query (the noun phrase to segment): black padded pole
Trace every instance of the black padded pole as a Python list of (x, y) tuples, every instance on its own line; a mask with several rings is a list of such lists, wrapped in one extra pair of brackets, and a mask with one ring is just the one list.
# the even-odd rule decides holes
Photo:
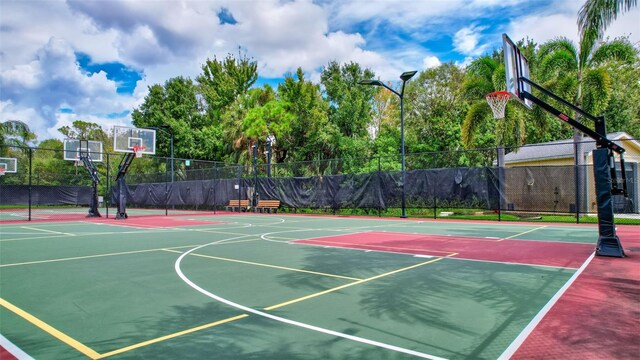
[(625, 254), (615, 230), (613, 204), (611, 192), (611, 177), (609, 159), (609, 150), (605, 148), (593, 150), (593, 157), (594, 165), (593, 167), (596, 191), (596, 196), (598, 215), (598, 225), (599, 235), (596, 250), (596, 254), (601, 256), (624, 257)]

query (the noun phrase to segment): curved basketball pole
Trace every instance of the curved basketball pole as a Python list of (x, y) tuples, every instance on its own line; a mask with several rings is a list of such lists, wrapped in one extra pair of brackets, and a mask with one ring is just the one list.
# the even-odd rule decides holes
[[(596, 149), (592, 151), (593, 159), (599, 234), (596, 250), (596, 255), (618, 257), (624, 257), (625, 254), (615, 229), (612, 195), (622, 195), (628, 198), (628, 193), (624, 160), (623, 156), (625, 149), (606, 138), (606, 125), (604, 116), (597, 117), (590, 114), (565, 100), (527, 78), (518, 76), (518, 81), (526, 83), (573, 110), (594, 121), (595, 125), (595, 131), (560, 111), (527, 91), (521, 91), (518, 95), (523, 99), (527, 99), (539, 106), (551, 114), (590, 137), (596, 141)], [(619, 183), (616, 173), (614, 152), (618, 154), (620, 158), (621, 179)]]
[(88, 153), (81, 151), (79, 157), (82, 162), (84, 167), (89, 173), (92, 179), (92, 196), (91, 201), (90, 208), (86, 217), (101, 217), (98, 207), (98, 191), (99, 177), (97, 169), (95, 166)]
[(117, 211), (115, 219), (120, 220), (129, 218), (126, 212), (127, 188), (125, 180), (125, 176), (132, 162), (136, 155), (133, 151), (128, 153), (125, 153), (125, 155), (122, 159), (118, 167), (118, 173), (115, 179), (118, 185), (118, 196), (116, 197), (117, 205)]

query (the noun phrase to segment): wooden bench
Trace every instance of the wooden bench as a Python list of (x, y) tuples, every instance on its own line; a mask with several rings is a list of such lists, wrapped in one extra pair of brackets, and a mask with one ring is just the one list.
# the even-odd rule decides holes
[(262, 212), (268, 211), (269, 213), (273, 212), (277, 212), (281, 202), (278, 200), (259, 200), (257, 205), (256, 208), (257, 211)]
[(233, 211), (237, 211), (235, 210), (237, 207), (238, 211), (246, 210), (249, 206), (249, 200), (243, 200), (231, 199), (233, 200), (229, 200), (229, 204), (224, 208), (228, 211), (230, 208), (232, 212)]

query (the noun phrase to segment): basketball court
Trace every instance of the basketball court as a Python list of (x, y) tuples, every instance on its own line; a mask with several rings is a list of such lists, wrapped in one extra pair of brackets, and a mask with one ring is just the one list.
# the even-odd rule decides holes
[[(592, 266), (596, 227), (542, 224), (511, 224), (498, 226), (488, 223), (323, 217), (267, 214), (237, 215), (228, 213), (168, 217), (137, 217), (122, 221), (98, 218), (75, 222), (46, 222), (2, 225), (0, 265), (2, 294), (0, 315), (4, 349), (17, 348), (36, 359), (127, 358), (371, 358), (507, 358), (517, 352), (546, 313), (565, 298), (566, 291), (578, 289), (579, 275)], [(631, 257), (607, 260), (637, 265), (639, 230), (625, 226), (621, 232)], [(600, 328), (622, 333), (615, 324), (629, 319), (609, 319), (600, 323)], [(632, 279), (632, 268), (612, 275), (623, 285)], [(621, 343), (618, 347), (632, 354), (638, 343)], [(580, 318), (569, 320), (578, 331)]]
[[(610, 200), (612, 193), (626, 194), (624, 176), (620, 187), (610, 166), (617, 155), (624, 171), (623, 149), (588, 128), (599, 147), (594, 152), (599, 226), (519, 223), (341, 217), (217, 212), (172, 212), (172, 216), (158, 217), (157, 210), (127, 209), (126, 173), (135, 157), (155, 153), (155, 130), (115, 127), (114, 151), (125, 153), (118, 167), (114, 196), (117, 207), (115, 219), (101, 216), (97, 190), (98, 178), (94, 162), (101, 162), (102, 143), (71, 139), (65, 142), (65, 160), (80, 162), (93, 178), (92, 204), (85, 220), (73, 221), (36, 209), (37, 223), (27, 222), (19, 210), (0, 211), (1, 230), (0, 247), (0, 352), (2, 358), (73, 359), (133, 358), (320, 359), (465, 359), (596, 358), (637, 359), (640, 354), (637, 335), (640, 331), (637, 308), (640, 292), (636, 271), (640, 265), (640, 228), (615, 225)], [(539, 86), (528, 79), (528, 64), (515, 45), (504, 35), (507, 89), (487, 96), (496, 118), (503, 116), (507, 100), (513, 97), (529, 108), (535, 103), (553, 112), (530, 92)], [(10, 158), (0, 162), (3, 174), (17, 167)], [(571, 117), (554, 114), (573, 126)]]

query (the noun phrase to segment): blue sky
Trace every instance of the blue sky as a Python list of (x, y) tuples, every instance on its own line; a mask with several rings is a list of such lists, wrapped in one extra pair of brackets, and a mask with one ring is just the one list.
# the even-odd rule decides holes
[[(63, 137), (56, 129), (78, 119), (98, 123), (108, 132), (115, 125), (130, 125), (130, 112), (142, 103), (150, 85), (163, 83), (174, 76), (196, 77), (206, 59), (241, 52), (258, 61), (259, 83), (275, 85), (286, 75), (301, 67), (309, 79), (318, 81), (321, 68), (330, 61), (356, 62), (374, 71), (381, 80), (396, 80), (402, 71), (423, 70), (448, 61), (464, 67), (471, 59), (501, 46), (501, 33), (507, 32), (514, 41), (528, 37), (539, 43), (561, 35), (577, 41), (576, 14), (584, 0), (244, 0), (179, 1), (159, 0), (41, 0), (19, 1), (0, 0), (0, 121), (12, 119), (25, 121), (36, 133), (39, 141)], [(640, 9), (636, 8), (618, 19), (608, 31), (606, 36), (628, 35), (633, 43), (640, 44)]]

